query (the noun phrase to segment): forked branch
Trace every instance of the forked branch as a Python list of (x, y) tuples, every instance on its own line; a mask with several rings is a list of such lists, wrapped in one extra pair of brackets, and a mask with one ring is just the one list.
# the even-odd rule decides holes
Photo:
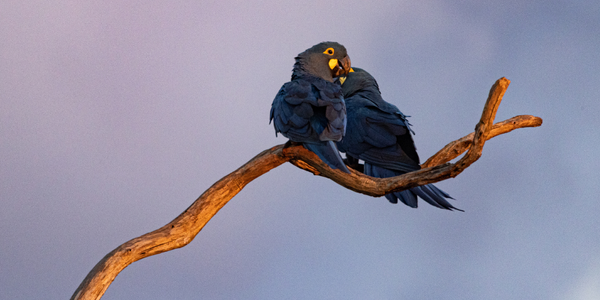
[[(289, 162), (316, 175), (326, 177), (351, 190), (371, 196), (382, 196), (390, 192), (402, 190), (420, 185), (437, 182), (450, 177), (455, 177), (479, 158), (485, 141), (493, 137), (519, 128), (540, 126), (542, 122), (541, 118), (530, 116), (518, 116), (492, 126), (498, 107), (510, 81), (502, 77), (492, 87), (483, 111), (482, 116), (476, 127), (474, 132), (460, 139), (450, 143), (424, 163), (421, 170), (390, 178), (381, 179), (370, 177), (353, 170), (348, 174), (338, 170), (332, 170), (313, 153), (298, 145), (284, 144), (265, 150), (235, 171), (224, 177), (208, 189), (189, 207), (175, 219), (161, 228), (126, 242), (109, 253), (94, 267), (76, 290), (71, 299), (82, 300), (100, 299), (108, 287), (120, 272), (130, 264), (143, 258), (179, 248), (189, 244), (206, 224), (224, 205), (253, 180), (285, 162)], [(466, 151), (465, 155), (455, 163), (447, 163)]]

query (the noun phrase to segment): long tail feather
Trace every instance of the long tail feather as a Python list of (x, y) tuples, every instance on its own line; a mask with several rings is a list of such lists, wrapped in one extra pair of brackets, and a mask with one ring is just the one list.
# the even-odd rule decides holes
[(395, 195), (406, 205), (413, 208), (417, 208), (418, 206), (417, 195), (413, 193), (409, 190), (404, 191), (392, 193)]
[[(417, 196), (421, 198), (431, 205), (443, 209), (464, 211), (457, 208), (450, 204), (446, 199), (453, 199), (450, 195), (438, 188), (432, 184), (427, 184), (429, 185), (420, 186), (403, 191), (386, 194), (385, 197), (392, 203), (398, 203), (398, 199), (409, 207), (417, 208)], [(404, 174), (404, 172), (396, 171), (377, 166), (365, 162), (364, 173), (367, 175), (378, 178), (384, 178), (396, 176)]]
[(333, 169), (339, 169), (346, 173), (350, 173), (350, 172), (344, 163), (338, 150), (334, 142), (332, 141), (325, 141), (327, 142), (315, 143), (303, 143), (304, 147), (315, 153), (323, 161)]

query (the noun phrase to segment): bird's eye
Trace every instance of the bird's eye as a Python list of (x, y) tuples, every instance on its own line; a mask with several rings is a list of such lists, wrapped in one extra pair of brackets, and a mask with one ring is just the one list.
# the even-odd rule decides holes
[(332, 48), (327, 48), (323, 53), (330, 55), (333, 55), (334, 53), (334, 49)]

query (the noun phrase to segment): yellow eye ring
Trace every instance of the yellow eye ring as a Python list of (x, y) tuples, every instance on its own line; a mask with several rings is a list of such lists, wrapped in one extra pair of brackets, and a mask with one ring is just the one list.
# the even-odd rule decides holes
[(333, 55), (334, 53), (334, 49), (330, 47), (331, 48), (327, 48), (323, 53), (330, 55)]

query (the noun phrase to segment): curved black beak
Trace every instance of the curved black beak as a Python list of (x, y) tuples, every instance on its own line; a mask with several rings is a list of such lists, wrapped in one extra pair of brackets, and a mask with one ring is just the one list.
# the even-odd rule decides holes
[(347, 75), (351, 70), (351, 61), (349, 56), (347, 55), (338, 63), (340, 64), (343, 71), (342, 74)]
[(348, 55), (345, 56), (345, 57), (337, 61), (339, 63), (333, 68), (332, 69), (332, 77), (346, 76), (350, 71), (351, 69), (351, 61)]

